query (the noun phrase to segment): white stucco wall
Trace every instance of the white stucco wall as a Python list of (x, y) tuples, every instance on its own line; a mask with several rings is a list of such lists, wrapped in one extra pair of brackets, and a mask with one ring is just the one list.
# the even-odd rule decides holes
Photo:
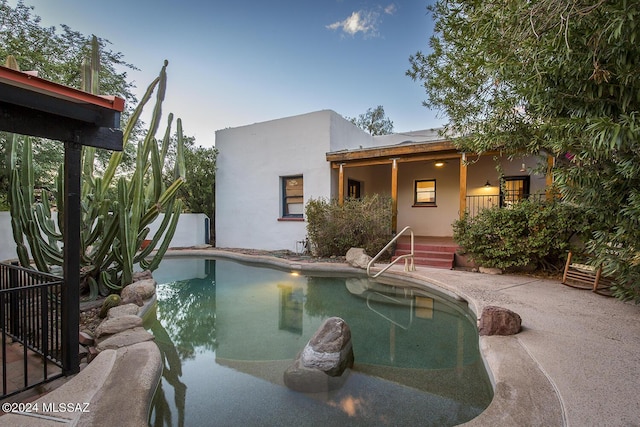
[(365, 134), (333, 111), (324, 110), (316, 112), (235, 128), (216, 131), (216, 146), (218, 150), (216, 182), (216, 246), (221, 247), (239, 247), (270, 250), (288, 249), (296, 251), (296, 242), (304, 239), (306, 235), (306, 222), (281, 219), (281, 177), (303, 175), (305, 204), (310, 198), (331, 198), (331, 166), (326, 160), (326, 153), (332, 150), (332, 144), (337, 147), (348, 147), (365, 140), (361, 134)]
[[(205, 240), (206, 231), (208, 226), (206, 222), (207, 218), (205, 214), (181, 214), (174, 236), (169, 247), (187, 247), (201, 245), (207, 243)], [(0, 246), (0, 260), (17, 259), (16, 249), (11, 226), (11, 220), (10, 213), (2, 211), (0, 214), (0, 238), (3, 243)], [(150, 231), (149, 236), (153, 236), (154, 233), (158, 228), (162, 219), (162, 215), (150, 225)], [(57, 212), (52, 212), (52, 217), (56, 222), (57, 216)], [(28, 245), (25, 238), (24, 242)]]
[[(451, 223), (458, 218), (459, 206), (459, 163), (454, 161), (448, 161), (444, 167), (440, 168), (435, 167), (433, 162), (422, 162), (400, 163), (398, 170), (398, 230), (408, 225), (412, 227), (415, 234), (425, 236), (451, 236), (453, 232)], [(422, 207), (414, 207), (414, 181), (419, 180), (432, 180), (436, 180), (436, 206)]]

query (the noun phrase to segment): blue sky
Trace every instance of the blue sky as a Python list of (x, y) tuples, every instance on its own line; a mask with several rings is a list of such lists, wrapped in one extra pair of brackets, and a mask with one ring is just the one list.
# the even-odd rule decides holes
[(33, 6), (45, 26), (69, 25), (72, 29), (87, 35), (94, 34), (110, 41), (112, 50), (122, 52), (126, 60), (142, 70), (129, 73), (140, 96), (159, 71), (164, 59), (169, 59), (167, 99), (163, 110), (182, 118), (185, 133), (196, 137), (197, 145), (213, 146), (216, 130), (245, 125), (329, 108), (344, 116), (354, 117), (377, 105), (383, 105), (397, 132), (426, 129), (441, 126), (445, 120), (422, 106), (425, 94), (419, 83), (405, 76), (409, 56), (419, 50), (425, 50), (434, 25), (426, 9), (431, 0), (358, 1), (348, 0), (227, 0), (114, 0), (106, 1), (78, 0), (24, 0), (24, 4)]

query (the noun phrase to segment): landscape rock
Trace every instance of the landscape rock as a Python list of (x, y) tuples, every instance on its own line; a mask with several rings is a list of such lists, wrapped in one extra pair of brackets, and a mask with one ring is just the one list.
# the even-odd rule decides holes
[(101, 352), (108, 349), (116, 349), (146, 341), (150, 341), (154, 339), (153, 335), (148, 332), (142, 327), (137, 327), (132, 329), (128, 329), (119, 333), (109, 336), (97, 344), (96, 348), (98, 352)]
[(127, 298), (122, 300), (122, 304), (133, 304), (137, 306), (138, 307), (144, 306), (144, 302), (142, 298), (139, 294), (135, 293), (128, 293)]
[(372, 258), (367, 254), (363, 248), (350, 248), (346, 254), (346, 263), (354, 267), (366, 269), (368, 264)]
[(144, 301), (152, 297), (155, 293), (156, 281), (153, 279), (144, 279), (133, 283), (125, 287), (121, 292), (121, 299), (125, 301), (135, 301), (139, 298)]
[(332, 317), (325, 321), (299, 354), (294, 362), (284, 373), (284, 382), (290, 389), (306, 392), (319, 392), (337, 389), (343, 385), (354, 363), (354, 357), (352, 345), (350, 328), (342, 318)]
[(478, 326), (478, 331), (480, 336), (501, 335), (514, 335), (521, 331), (521, 318), (517, 313), (505, 308), (494, 306), (488, 306), (483, 309)]
[(89, 334), (89, 333), (82, 331), (80, 332), (79, 333), (79, 344), (83, 345), (84, 346), (89, 346), (93, 345), (94, 341), (94, 337)]
[(503, 274), (503, 273), (502, 269), (496, 268), (483, 267), (479, 267), (479, 272), (481, 273), (493, 275), (499, 275)]
[(136, 304), (132, 303), (126, 304), (111, 308), (108, 313), (107, 319), (110, 319), (128, 315), (138, 315), (139, 308)]
[(132, 276), (132, 280), (134, 283), (138, 281), (149, 279), (153, 279), (152, 273), (149, 269), (144, 271), (134, 272)]
[(127, 329), (131, 329), (137, 327), (142, 326), (142, 320), (139, 316), (131, 314), (132, 315), (126, 315), (104, 320), (95, 330), (95, 337), (100, 338), (106, 335), (112, 335), (123, 331)]

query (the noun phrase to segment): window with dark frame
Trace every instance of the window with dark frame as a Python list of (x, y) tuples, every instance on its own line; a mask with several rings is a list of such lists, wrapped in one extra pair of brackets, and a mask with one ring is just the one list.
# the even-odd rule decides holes
[(530, 190), (530, 177), (528, 176), (506, 176), (502, 178), (502, 183), (500, 189), (500, 206), (509, 206), (520, 201), (528, 198)]
[(282, 218), (303, 218), (303, 207), (304, 203), (303, 192), (303, 175), (298, 175), (300, 176), (281, 177), (282, 185)]
[(414, 184), (414, 206), (436, 206), (436, 179), (430, 180), (416, 180)]
[(350, 179), (348, 179), (348, 185), (347, 183), (348, 191), (348, 198), (355, 199), (360, 199), (361, 197), (361, 182), (356, 180)]

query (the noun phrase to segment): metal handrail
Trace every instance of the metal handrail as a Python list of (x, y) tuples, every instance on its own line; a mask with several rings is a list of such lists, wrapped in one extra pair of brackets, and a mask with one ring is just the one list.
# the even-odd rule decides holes
[[(403, 259), (405, 262), (405, 271), (415, 271), (414, 256), (414, 234), (410, 226), (407, 226), (397, 234), (376, 256), (371, 259), (367, 265), (367, 274), (369, 277), (376, 278), (386, 271), (399, 261)], [(370, 269), (374, 264), (377, 259), (407, 231), (410, 231), (410, 236), (411, 248), (410, 253), (399, 256), (375, 275), (371, 275)]]

